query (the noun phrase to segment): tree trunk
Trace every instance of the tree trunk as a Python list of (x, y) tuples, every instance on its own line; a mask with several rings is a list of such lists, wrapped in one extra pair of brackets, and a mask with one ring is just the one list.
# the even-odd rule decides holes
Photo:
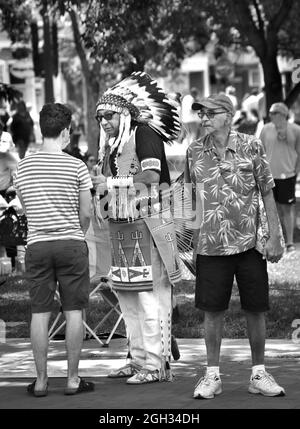
[(96, 104), (98, 100), (98, 92), (95, 92), (93, 87), (91, 84), (90, 79), (87, 80), (85, 76), (83, 76), (84, 82), (83, 87), (83, 91), (85, 91), (84, 98), (85, 104), (84, 108), (85, 112), (86, 135), (88, 144), (88, 152), (97, 158), (98, 156), (99, 134), (99, 127), (95, 117)]
[(282, 101), (283, 97), (282, 84), (281, 75), (278, 67), (277, 58), (276, 54), (274, 55), (269, 55), (265, 58), (261, 59), (264, 74), (266, 97), (266, 108), (268, 112), (271, 105), (276, 102)]
[(47, 0), (44, 0), (43, 4), (44, 6), (42, 14), (43, 20), (44, 42), (44, 53), (43, 51), (44, 59), (45, 83), (45, 103), (54, 102), (53, 74), (53, 56), (52, 47), (51, 32)]
[(290, 108), (294, 103), (297, 100), (300, 93), (300, 82), (294, 86), (287, 96), (285, 100), (285, 104)]
[(82, 75), (84, 80), (83, 89), (85, 92), (84, 96), (85, 104), (84, 108), (86, 128), (85, 131), (88, 143), (88, 151), (96, 157), (98, 153), (99, 127), (95, 119), (95, 114), (96, 104), (98, 100), (99, 92), (99, 80), (101, 79), (100, 70), (100, 64), (94, 64), (94, 68), (96, 69), (96, 73), (91, 73), (89, 66), (87, 54), (83, 46), (82, 40), (77, 19), (77, 15), (73, 8), (69, 8), (69, 14), (71, 19), (74, 38), (75, 45), (77, 53), (80, 59), (82, 70)]

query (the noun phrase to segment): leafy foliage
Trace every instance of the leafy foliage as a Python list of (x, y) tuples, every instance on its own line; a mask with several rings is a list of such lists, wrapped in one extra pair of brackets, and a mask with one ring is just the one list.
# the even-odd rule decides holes
[(205, 21), (193, 13), (191, 1), (183, 7), (182, 1), (163, 0), (159, 1), (151, 0), (128, 0), (122, 1), (114, 0), (104, 1), (92, 0), (89, 4), (84, 22), (85, 30), (82, 36), (86, 46), (91, 52), (92, 56), (103, 59), (108, 62), (122, 64), (125, 69), (130, 65), (135, 70), (144, 69), (148, 62), (157, 67), (157, 73), (164, 73), (164, 66), (173, 69), (179, 65), (180, 61), (191, 49), (191, 45), (186, 43), (190, 40), (189, 31), (190, 27), (186, 25), (187, 20), (195, 26), (198, 43), (193, 45), (192, 50), (198, 50), (206, 44), (209, 39), (209, 32)]
[(21, 99), (22, 97), (22, 93), (14, 88), (13, 86), (0, 82), (0, 99), (3, 99), (8, 101), (9, 102), (17, 101)]
[(28, 1), (20, 0), (0, 0), (0, 26), (2, 23), (2, 28), (8, 32), (9, 36), (13, 43), (21, 41), (24, 42), (28, 42), (30, 39), (29, 25), (31, 18), (31, 7)]

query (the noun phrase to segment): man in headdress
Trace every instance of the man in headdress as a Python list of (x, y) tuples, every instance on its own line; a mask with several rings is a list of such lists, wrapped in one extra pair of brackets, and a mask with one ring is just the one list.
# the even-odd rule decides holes
[[(113, 287), (117, 292), (126, 327), (129, 344), (129, 360), (126, 365), (110, 373), (109, 377), (128, 377), (127, 384), (142, 384), (172, 379), (170, 367), (171, 343), (171, 285), (181, 280), (177, 256), (176, 240), (173, 222), (169, 216), (162, 216), (162, 196), (161, 187), (168, 188), (170, 184), (170, 177), (164, 149), (164, 142), (170, 142), (179, 132), (178, 114), (174, 104), (148, 75), (139, 72), (133, 74), (105, 92), (98, 102), (96, 109), (96, 117), (101, 129), (100, 138), (99, 164), (102, 174), (95, 179), (96, 183), (104, 183), (108, 191), (109, 220), (111, 240), (112, 260), (111, 274)], [(99, 196), (101, 185), (98, 189)]]

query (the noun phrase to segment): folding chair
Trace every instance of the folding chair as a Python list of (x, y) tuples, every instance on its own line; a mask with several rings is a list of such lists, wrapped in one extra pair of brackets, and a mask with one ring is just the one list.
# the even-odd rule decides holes
[[(90, 339), (93, 336), (97, 335), (97, 332), (99, 329), (114, 312), (118, 315), (118, 318), (111, 330), (109, 335), (105, 342), (102, 346), (104, 347), (108, 347), (111, 340), (115, 332), (123, 318), (123, 316), (121, 312), (117, 295), (115, 291), (110, 288), (109, 283), (109, 279), (102, 277), (100, 281), (97, 285), (93, 290), (90, 296), (95, 293), (99, 292), (104, 301), (110, 306), (110, 309), (102, 319), (96, 326), (92, 331), (90, 329), (88, 336)], [(95, 280), (92, 279), (91, 284), (95, 283)]]
[[(58, 291), (56, 291), (55, 294), (55, 299), (59, 302), (60, 306), (60, 309), (48, 332), (48, 335), (49, 341), (52, 340), (65, 325), (67, 321), (63, 321), (55, 330), (55, 328), (58, 323), (60, 318), (63, 314), (63, 310), (61, 305), (60, 296)], [(84, 327), (90, 334), (92, 336), (96, 339), (101, 346), (104, 346), (104, 344), (93, 331), (86, 322), (87, 321), (83, 320), (83, 325)], [(90, 294), (91, 297), (91, 295), (94, 291)], [(85, 337), (84, 333), (83, 336)]]

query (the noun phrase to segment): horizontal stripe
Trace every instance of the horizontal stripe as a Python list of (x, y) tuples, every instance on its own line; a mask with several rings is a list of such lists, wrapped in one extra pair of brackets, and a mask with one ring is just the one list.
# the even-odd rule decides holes
[(26, 241), (28, 246), (35, 243), (39, 242), (43, 242), (59, 240), (73, 240), (84, 241), (84, 237), (83, 233), (82, 236), (77, 235), (65, 234), (67, 235), (52, 236), (42, 235), (34, 237), (32, 237)]
[(16, 186), (20, 192), (25, 205), (28, 222), (28, 244), (39, 241), (46, 241), (60, 239), (74, 239), (83, 240), (84, 236), (81, 230), (79, 216), (79, 192), (88, 190), (92, 188), (92, 184), (90, 176), (86, 166), (83, 162), (64, 153), (47, 153), (41, 152), (26, 157), (19, 162), (15, 183)]

